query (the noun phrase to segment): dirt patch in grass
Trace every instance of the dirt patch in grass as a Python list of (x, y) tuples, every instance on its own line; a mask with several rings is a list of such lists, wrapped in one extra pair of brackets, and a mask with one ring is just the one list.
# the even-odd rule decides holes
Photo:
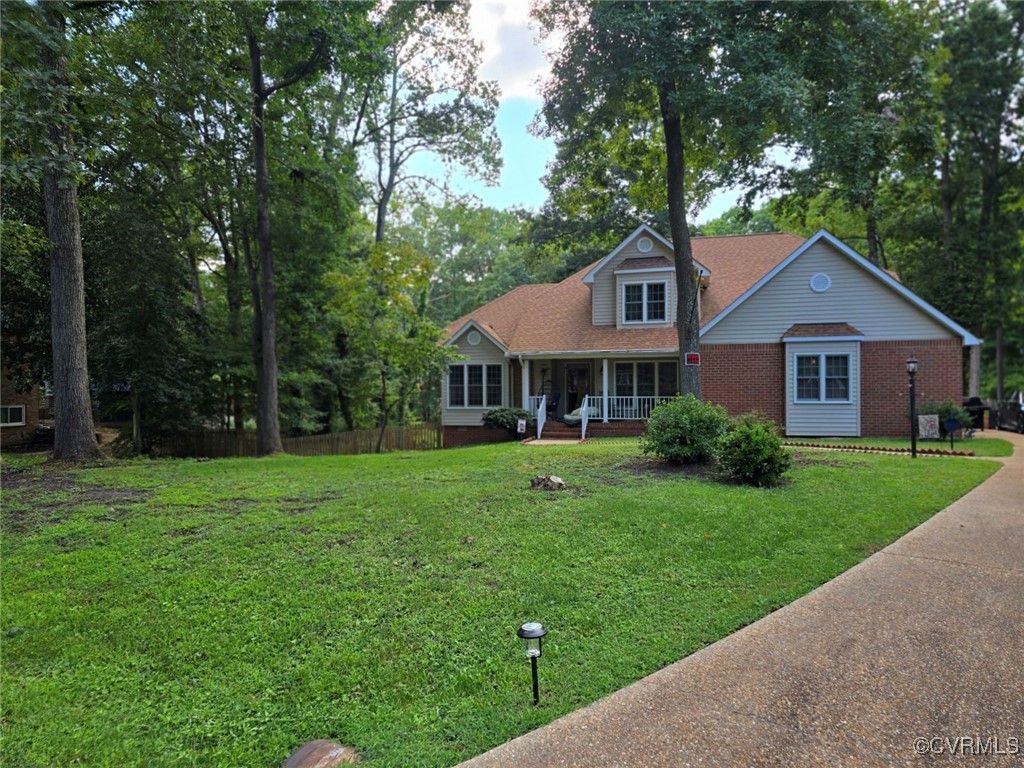
[[(721, 474), (716, 464), (712, 463), (704, 464), (681, 464), (665, 461), (661, 459), (645, 457), (638, 457), (627, 462), (615, 466), (614, 468), (634, 476), (652, 476), (656, 478), (680, 476), (723, 482), (731, 482), (730, 478)], [(612, 484), (617, 484), (616, 478), (611, 477)]]
[[(0, 515), (0, 522), (6, 532), (19, 532), (29, 530), (38, 526), (58, 524), (70, 514), (84, 506), (107, 506), (112, 513), (123, 512), (114, 508), (143, 502), (152, 496), (152, 491), (100, 487), (80, 484), (72, 473), (60, 469), (35, 467), (22, 469), (6, 470), (1, 474), (4, 497)], [(95, 522), (114, 522), (122, 518), (122, 513), (96, 517)]]
[(804, 468), (812, 466), (838, 467), (847, 468), (861, 468), (869, 466), (868, 462), (857, 461), (841, 460), (830, 458), (820, 455), (809, 455), (793, 450), (792, 455), (794, 468)]

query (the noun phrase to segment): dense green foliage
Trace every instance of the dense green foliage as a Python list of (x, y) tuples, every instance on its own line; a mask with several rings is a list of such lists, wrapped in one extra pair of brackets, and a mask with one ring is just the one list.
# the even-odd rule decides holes
[[(435, 417), (441, 369), (429, 363), (412, 375), (388, 359), (366, 318), (396, 308), (386, 327), (426, 339), (445, 324), (521, 283), (559, 280), (605, 254), (642, 220), (681, 241), (669, 213), (669, 189), (681, 187), (689, 225), (712, 194), (729, 185), (779, 197), (756, 210), (736, 208), (692, 233), (710, 235), (779, 230), (808, 235), (823, 226), (899, 275), (903, 283), (985, 341), (977, 376), (982, 397), (997, 394), (996, 347), (1004, 350), (1005, 391), (1024, 386), (1024, 120), (1024, 3), (954, 1), (946, 3), (537, 3), (535, 19), (558, 43), (538, 131), (556, 139), (557, 155), (547, 178), (550, 199), (539, 213), (490, 210), (450, 196), (441, 181), (417, 177), (409, 158), (428, 153), (444, 167), (493, 181), (498, 168), (494, 84), (480, 77), (481, 51), (469, 32), (467, 3), (258, 2), (254, 3), (64, 3), (44, 6), (66, 15), (67, 84), (43, 71), (40, 54), (56, 46), (41, 3), (10, 1), (3, 12), (0, 220), (5, 275), (0, 316), (5, 362), (24, 385), (52, 378), (49, 253), (40, 183), (45, 169), (57, 162), (80, 197), (90, 375), (99, 390), (124, 394), (138, 423), (137, 447), (145, 448), (146, 434), (187, 424), (238, 430), (255, 423), (268, 306), (274, 309), (280, 428), (289, 435)], [(392, 283), (371, 312), (363, 313), (342, 293), (378, 262), (377, 243), (415, 274)], [(254, 121), (252, 42), (260, 50), (265, 119)], [(257, 190), (255, 122), (263, 131), (268, 190)], [(679, 157), (669, 163), (665, 116), (680, 124)], [(273, 280), (268, 282), (263, 235), (261, 221), (271, 222)], [(53, 152), (52, 128), (70, 131), (74, 152)], [(681, 183), (669, 186), (668, 169), (681, 172)]]
[[(556, 138), (558, 153), (548, 177), (550, 199), (529, 230), (541, 263), (554, 274), (566, 275), (614, 246), (639, 218), (668, 233), (665, 188), (667, 168), (657, 102), (649, 85), (656, 72), (691, 73), (677, 82), (676, 103), (690, 106), (681, 116), (700, 122), (684, 134), (686, 206), (691, 217), (699, 214), (710, 191), (738, 181), (746, 206), (695, 228), (702, 236), (783, 230), (807, 236), (824, 227), (884, 267), (897, 271), (903, 283), (986, 342), (966, 388), (988, 398), (997, 395), (996, 348), (1004, 350), (1005, 392), (1024, 385), (1024, 167), (1021, 149), (1024, 144), (1024, 3), (971, 2), (927, 3), (794, 3), (757, 5), (774, 17), (754, 34), (735, 39), (730, 14), (755, 18), (744, 3), (583, 4), (549, 0), (538, 5), (537, 15), (548, 30), (564, 36), (554, 77), (545, 88), (547, 131)], [(733, 99), (729, 90), (713, 88), (715, 66), (727, 67), (730, 48), (743, 52), (751, 41), (763, 47), (743, 63), (774, 57), (755, 87), (769, 106), (753, 119), (737, 120), (734, 111), (760, 103)], [(658, 35), (660, 19), (677, 14), (679, 43), (672, 34)], [(749, 209), (757, 193), (780, 195), (755, 212)], [(714, 41), (715, 56), (702, 54), (702, 34)], [(727, 82), (742, 95), (744, 80), (739, 70)], [(772, 140), (775, 146), (756, 163), (748, 162)], [(612, 44), (595, 43), (608, 30), (618, 33)], [(735, 130), (750, 134), (739, 142)]]
[(512, 438), (519, 437), (518, 424), (520, 420), (525, 420), (528, 425), (533, 421), (532, 416), (525, 410), (521, 408), (498, 408), (487, 411), (482, 418), (482, 424), (486, 427), (505, 429)]
[[(569, 450), (515, 444), (403, 455), (206, 461), (136, 460), (70, 473), (58, 467), (13, 467), (5, 454), (3, 521), (3, 652), (4, 764), (15, 766), (273, 766), (307, 740), (328, 737), (355, 746), (372, 766), (450, 766), (612, 692), (752, 622), (817, 587), (939, 511), (997, 469), (995, 462), (802, 452), (788, 485), (771, 490), (713, 484), (638, 458), (635, 441), (602, 441)], [(515, 628), (527, 620), (541, 620), (550, 629), (540, 667), (541, 705), (531, 706), (530, 675)], [(550, 473), (564, 477), (573, 492), (530, 491), (530, 477)]]
[[(384, 198), (410, 187), (401, 166), (415, 153), (432, 153), (446, 164), (493, 178), (498, 161), (493, 121), (497, 95), (494, 84), (478, 78), (479, 46), (466, 42), (468, 3), (401, 3), (378, 15), (372, 3), (303, 2), (235, 4), (59, 4), (68, 21), (69, 98), (59, 101), (38, 64), (39, 50), (50, 46), (39, 3), (6, 3), (3, 22), (3, 238), (5, 285), (2, 312), (5, 360), (24, 384), (52, 379), (46, 231), (39, 185), (48, 150), (42, 130), (59, 118), (73, 130), (78, 156), (68, 161), (79, 185), (91, 375), (100, 398), (101, 416), (135, 416), (137, 450), (163, 430), (189, 425), (240, 429), (252, 425), (269, 391), (277, 392), (276, 418), (285, 434), (309, 433), (434, 417), (443, 356), (432, 354), (438, 323), (452, 318), (430, 306), (435, 263), (425, 267), (427, 251), (412, 256), (405, 237), (378, 244), (397, 256), (380, 281), (364, 278), (382, 263), (373, 227), (362, 211), (377, 205), (380, 225), (393, 208)], [(276, 385), (264, 378), (271, 356), (277, 368)], [(56, 101), (73, 105), (67, 114), (47, 109)], [(352, 281), (362, 306), (353, 308)], [(381, 349), (395, 342), (405, 351)]]
[(753, 415), (738, 418), (719, 440), (717, 454), (720, 465), (725, 471), (747, 484), (763, 487), (777, 486), (782, 477), (792, 466), (792, 454), (783, 446), (774, 421)]
[(654, 455), (666, 460), (682, 464), (698, 464), (710, 462), (717, 454), (718, 441), (728, 428), (729, 418), (724, 407), (701, 401), (691, 394), (678, 396), (655, 407), (647, 424), (647, 432), (640, 439), (643, 452)]
[(939, 416), (939, 423), (940, 433), (943, 437), (947, 437), (946, 419), (955, 418), (960, 429), (970, 429), (972, 425), (972, 419), (970, 414), (964, 407), (947, 399), (940, 403), (925, 403), (917, 409), (919, 415), (935, 414)]

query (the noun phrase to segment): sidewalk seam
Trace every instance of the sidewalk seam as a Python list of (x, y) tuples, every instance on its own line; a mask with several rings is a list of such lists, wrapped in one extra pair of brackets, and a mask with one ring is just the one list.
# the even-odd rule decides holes
[(1011, 574), (1024, 574), (1024, 569), (1010, 568), (992, 565), (985, 565), (973, 562), (956, 560), (897, 551), (889, 552), (891, 551), (883, 550), (875, 554), (882, 554), (895, 557), (904, 557), (910, 559), (917, 559), (969, 567), (982, 571), (996, 571)]

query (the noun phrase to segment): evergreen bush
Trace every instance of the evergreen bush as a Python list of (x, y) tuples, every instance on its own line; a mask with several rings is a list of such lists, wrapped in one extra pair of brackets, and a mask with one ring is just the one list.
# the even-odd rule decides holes
[(792, 462), (790, 454), (783, 446), (773, 421), (756, 414), (749, 414), (735, 420), (727, 432), (721, 437), (718, 447), (718, 454), (721, 467), (743, 483), (763, 487), (771, 487), (778, 484), (783, 474), (790, 469)]
[(641, 437), (642, 451), (676, 463), (687, 464), (707, 463), (715, 457), (717, 441), (727, 428), (729, 420), (724, 407), (702, 402), (692, 394), (678, 396), (654, 408), (648, 421), (646, 434)]
[(519, 438), (518, 423), (520, 419), (525, 419), (528, 426), (534, 421), (526, 410), (519, 408), (503, 407), (487, 411), (482, 418), (482, 424), (486, 427), (507, 429), (512, 438)]

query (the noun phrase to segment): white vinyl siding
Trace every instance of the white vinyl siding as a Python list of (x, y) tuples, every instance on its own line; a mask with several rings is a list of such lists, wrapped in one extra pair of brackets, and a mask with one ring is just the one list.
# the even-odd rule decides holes
[[(468, 333), (462, 335), (453, 346), (468, 359), (457, 361), (451, 365), (462, 366), (462, 376), (468, 378), (466, 366), (487, 366), (483, 368), (477, 368), (482, 377), (472, 374), (476, 382), (473, 386), (472, 402), (486, 404), (482, 405), (449, 406), (450, 390), (449, 376), (445, 376), (442, 392), (442, 424), (452, 426), (480, 426), (483, 414), (494, 408), (508, 405), (511, 389), (509, 378), (509, 368), (503, 351), (484, 336), (478, 345), (470, 345), (467, 339)], [(495, 402), (497, 376), (500, 376), (501, 384), (500, 401)], [(464, 381), (462, 390), (468, 399), (470, 395), (467, 391), (468, 381)], [(491, 370), (491, 366), (495, 366), (497, 370)]]
[[(616, 275), (615, 270), (621, 268), (624, 260), (637, 257), (648, 258), (665, 257), (671, 262), (674, 257), (673, 252), (655, 239), (652, 250), (645, 254), (638, 251), (634, 245), (639, 236), (623, 248), (620, 253), (597, 273), (591, 286), (592, 308), (592, 321), (594, 325), (616, 325), (620, 323), (620, 302), (618, 298), (621, 294), (617, 278), (624, 278), (622, 274)], [(654, 275), (668, 283), (668, 296), (667, 317), (671, 322), (675, 315), (675, 281), (673, 272), (652, 273), (646, 274), (638, 271), (628, 276), (631, 281), (655, 279)]]
[(829, 342), (803, 341), (786, 343), (786, 434), (793, 436), (860, 436), (860, 342)]
[[(868, 341), (911, 339), (946, 339), (955, 337), (952, 333), (825, 242), (819, 242), (796, 259), (701, 338), (702, 343), (777, 343), (793, 324), (847, 323), (858, 329)], [(820, 272), (829, 275), (832, 284), (824, 293), (816, 293), (810, 287), (811, 277)]]

